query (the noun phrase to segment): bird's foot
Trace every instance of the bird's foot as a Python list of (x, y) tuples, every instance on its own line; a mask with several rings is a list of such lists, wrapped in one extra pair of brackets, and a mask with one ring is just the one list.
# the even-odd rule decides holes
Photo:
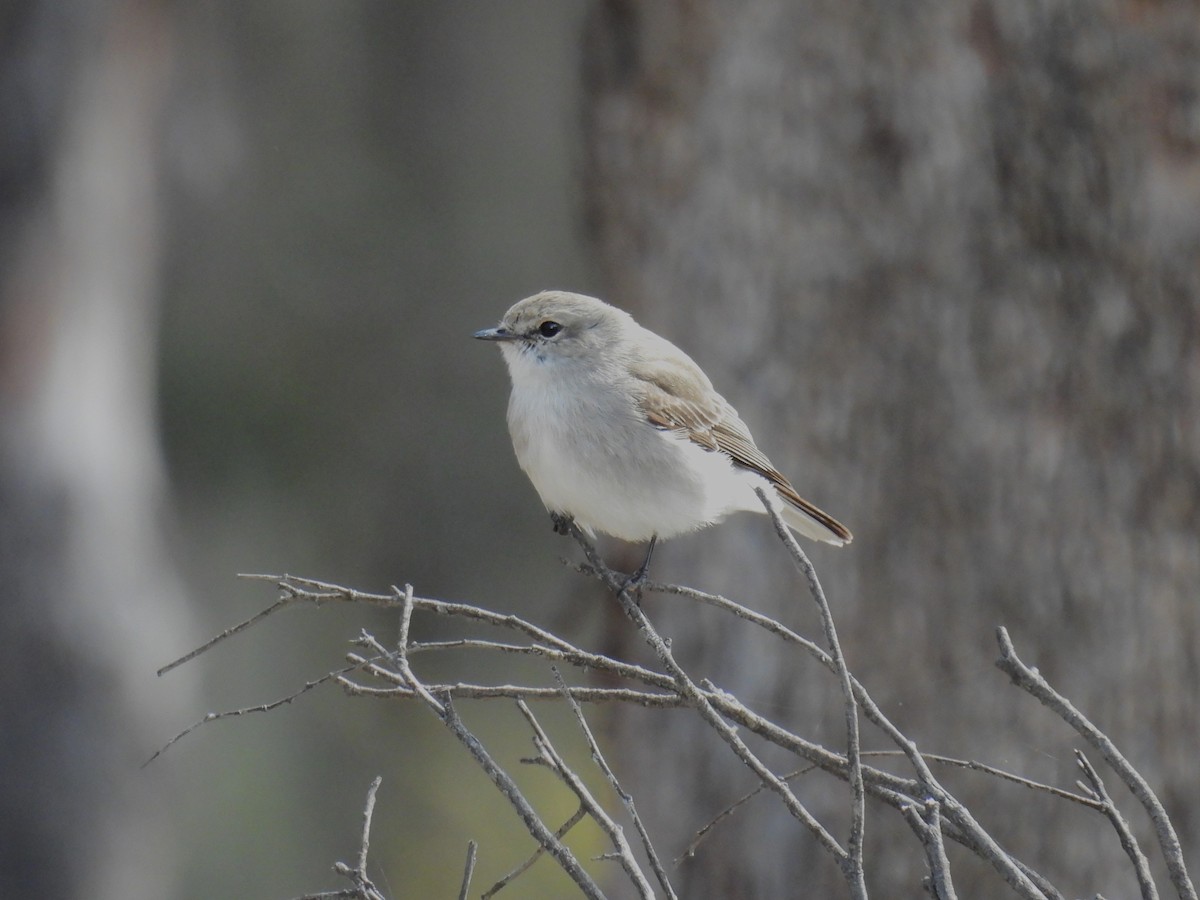
[(573, 517), (554, 511), (550, 513), (553, 529), (556, 534), (565, 536), (570, 534), (570, 529), (574, 521)]
[(623, 594), (633, 599), (637, 606), (641, 608), (642, 600), (642, 586), (646, 580), (646, 572), (640, 568), (636, 571), (626, 576), (622, 582), (618, 593)]
[(622, 585), (622, 590), (636, 594), (640, 606), (641, 588), (647, 579), (649, 567), (657, 541), (656, 536), (651, 539), (645, 556), (639, 568), (626, 577)]
[(644, 568), (640, 567), (636, 571), (625, 576), (622, 582), (622, 590), (625, 591), (640, 593), (641, 587), (647, 579), (647, 573)]

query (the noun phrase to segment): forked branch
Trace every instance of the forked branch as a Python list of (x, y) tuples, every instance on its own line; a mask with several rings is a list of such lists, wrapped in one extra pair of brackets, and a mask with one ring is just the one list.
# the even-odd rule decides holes
[[(587, 561), (576, 569), (607, 586), (634, 628), (654, 651), (657, 665), (640, 664), (589, 649), (521, 617), (474, 605), (419, 597), (410, 585), (377, 595), (295, 576), (245, 576), (274, 584), (281, 594), (273, 605), (160, 670), (163, 674), (285, 609), (302, 604), (350, 603), (396, 610), (400, 639), (389, 647), (364, 630), (354, 641), (346, 663), (279, 700), (206, 716), (165, 744), (159, 754), (201, 725), (218, 719), (268, 711), (331, 683), (352, 697), (414, 701), (428, 709), (463, 745), (516, 812), (522, 827), (538, 841), (538, 850), (482, 895), (489, 898), (509, 886), (543, 855), (553, 858), (586, 898), (604, 897), (602, 887), (567, 844), (568, 832), (587, 817), (597, 823), (613, 848), (601, 858), (619, 863), (606, 871), (620, 874), (640, 898), (677, 896), (632, 796), (624, 790), (588, 724), (581, 703), (618, 703), (641, 706), (652, 715), (661, 709), (690, 709), (730, 751), (729, 761), (750, 771), (759, 787), (704, 826), (684, 853), (691, 854), (732, 815), (745, 815), (748, 798), (759, 792), (781, 804), (814, 840), (838, 864), (853, 898), (866, 898), (866, 797), (896, 812), (910, 828), (928, 869), (927, 890), (939, 900), (956, 898), (947, 843), (952, 841), (990, 864), (1015, 895), (1031, 900), (1055, 900), (1063, 896), (1050, 880), (1000, 845), (981, 820), (934, 775), (934, 766), (956, 766), (1100, 812), (1114, 826), (1145, 900), (1158, 898), (1150, 867), (1094, 767), (1080, 754), (1080, 792), (1041, 783), (976, 762), (922, 753), (914, 740), (884, 714), (852, 672), (839, 644), (831, 610), (811, 563), (776, 514), (772, 516), (779, 537), (804, 578), (822, 619), (822, 642), (810, 640), (783, 623), (727, 599), (682, 586), (634, 582), (605, 564), (588, 538), (569, 521), (561, 526), (579, 542)], [(640, 602), (643, 591), (706, 604), (776, 639), (780, 653), (804, 653), (814, 658), (832, 674), (845, 711), (845, 747), (834, 750), (803, 736), (791, 723), (764, 715), (741, 698), (687, 671)], [(512, 773), (465, 724), (455, 704), (462, 699), (513, 701), (535, 744), (535, 763), (551, 771), (578, 803), (578, 811), (567, 822), (552, 828), (524, 795)], [(1179, 900), (1197, 900), (1174, 829), (1159, 799), (1108, 738), (1017, 656), (1006, 631), (999, 629), (1000, 667), (1018, 685), (1060, 716), (1095, 749), (1147, 810)], [(482, 664), (490, 658), (520, 656), (544, 660), (555, 684), (491, 683), (464, 667), (458, 680), (444, 684), (423, 681), (417, 663), (449, 652)], [(569, 753), (554, 745), (529, 706), (534, 702), (564, 703), (572, 713), (589, 756), (620, 802), (620, 811), (609, 810), (587, 787)], [(846, 785), (851, 828), (844, 847), (791, 789), (796, 777), (830, 777)], [(340, 897), (383, 900), (366, 873), (369, 832), (377, 781), (369, 793), (358, 865), (336, 868), (353, 886), (340, 892), (309, 895), (311, 899)], [(776, 773), (751, 741), (786, 749), (799, 764)], [(451, 636), (419, 640), (422, 617), (431, 615), (451, 624)], [(861, 729), (867, 722), (892, 749), (863, 750)], [(894, 774), (874, 764), (881, 755), (906, 760), (909, 774)], [(499, 633), (495, 639), (453, 633), (454, 626), (475, 627), (482, 623)], [(459, 896), (466, 897), (473, 874), (475, 849), (471, 846)], [(637, 831), (637, 843), (625, 840), (623, 820)], [(604, 676), (604, 686), (593, 684), (597, 672)]]

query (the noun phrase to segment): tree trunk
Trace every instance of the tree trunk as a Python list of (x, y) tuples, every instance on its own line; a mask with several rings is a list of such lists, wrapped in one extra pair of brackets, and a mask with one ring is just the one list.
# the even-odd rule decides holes
[[(588, 28), (588, 166), (590, 218), (613, 300), (690, 352), (751, 426), (759, 443), (804, 495), (846, 523), (856, 535), (850, 548), (811, 550), (834, 607), (851, 670), (923, 750), (979, 759), (1066, 788), (1078, 777), (1069, 748), (1081, 743), (994, 670), (996, 624), (1009, 626), (1018, 650), (1109, 734), (1162, 793), (1193, 861), (1197, 855), (1200, 605), (1200, 361), (1198, 283), (1200, 252), (1200, 23), (1186, 2), (839, 2), (613, 0), (597, 5)], [(1007, 844), (1071, 896), (1135, 894), (1125, 857), (1099, 818), (972, 773), (946, 779)], [(652, 598), (646, 604), (691, 667), (836, 747), (844, 747), (836, 682), (823, 672), (771, 654), (707, 612)], [(837, 896), (842, 878), (805, 831), (764, 797), (719, 827), (680, 870), (682, 897)], [(684, 718), (656, 740), (654, 718), (627, 713), (635, 793), (676, 854), (708, 819), (754, 785), (719, 742)], [(661, 560), (674, 580), (730, 594), (819, 634), (806, 594), (765, 524), (741, 520), (668, 546)], [(868, 881), (879, 896), (915, 895), (925, 862), (904, 825), (877, 808), (868, 820)], [(797, 789), (844, 839), (848, 791), (808, 775)], [(959, 873), (959, 896), (995, 896), (1000, 884), (990, 872)], [(1149, 831), (1137, 809), (1126, 808), (1140, 834)], [(883, 746), (868, 728), (863, 746)]]
[(4, 585), (4, 611), (0, 618), (0, 810), (0, 897), (157, 899), (174, 894), (174, 844), (165, 769), (139, 766), (195, 703), (186, 676), (156, 685), (154, 669), (195, 637), (161, 531), (164, 478), (155, 435), (154, 369), (158, 120), (169, 38), (160, 9), (151, 3), (67, 3), (27, 1), (7, 7), (3, 19), (0, 77), (0, 321), (0, 379), (4, 401), (0, 429), (0, 577)]

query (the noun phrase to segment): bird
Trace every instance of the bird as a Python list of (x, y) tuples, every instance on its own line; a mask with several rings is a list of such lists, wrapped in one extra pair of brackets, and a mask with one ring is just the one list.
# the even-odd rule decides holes
[(512, 383), (506, 419), (517, 459), (561, 533), (571, 519), (589, 536), (599, 532), (630, 542), (650, 542), (638, 576), (644, 577), (657, 542), (718, 523), (735, 511), (766, 512), (755, 488), (763, 488), (770, 504), (792, 530), (810, 539), (839, 546), (851, 543), (852, 534), (843, 524), (802, 497), (758, 447), (746, 424), (696, 363), (673, 343), (638, 324), (630, 314), (595, 297), (549, 289), (515, 303), (496, 326), (475, 332), (474, 338), (499, 344)]

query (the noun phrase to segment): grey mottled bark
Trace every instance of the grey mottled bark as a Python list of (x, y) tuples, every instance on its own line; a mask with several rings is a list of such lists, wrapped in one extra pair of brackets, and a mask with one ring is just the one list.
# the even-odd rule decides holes
[[(1074, 779), (1070, 736), (993, 671), (992, 626), (1005, 623), (1033, 662), (1115, 739), (1161, 790), (1195, 860), (1200, 789), (1195, 778), (1200, 580), (1200, 355), (1197, 276), (1200, 259), (1200, 27), (1189, 3), (997, 2), (629, 2), (598, 3), (589, 28), (588, 172), (592, 223), (614, 300), (691, 352), (740, 410), (765, 449), (804, 494), (850, 525), (857, 539), (846, 551), (815, 551), (852, 669), (922, 748), (973, 757), (1067, 785)], [(1075, 812), (975, 777), (949, 779), (1002, 839), (1048, 873), (1067, 895), (1130, 895), (1136, 889), (1114, 840)], [(715, 836), (686, 868), (686, 897), (825, 895), (840, 879), (804, 834), (766, 801)], [(782, 709), (836, 743), (837, 690), (828, 678), (763, 653), (735, 632), (715, 635), (703, 613), (662, 606), (676, 649), (737, 694)], [(747, 520), (668, 547), (670, 574), (774, 610), (797, 603), (797, 618), (815, 633), (795, 597), (800, 589), (764, 526)], [(663, 771), (653, 740), (632, 789), (648, 819), (697, 826), (748, 785), (715, 741), (698, 741)], [(873, 818), (868, 834), (868, 872), (879, 897), (914, 890), (923, 862), (910, 836)], [(835, 823), (846, 811), (845, 789), (808, 788)], [(963, 896), (994, 895), (992, 875), (955, 874)]]

